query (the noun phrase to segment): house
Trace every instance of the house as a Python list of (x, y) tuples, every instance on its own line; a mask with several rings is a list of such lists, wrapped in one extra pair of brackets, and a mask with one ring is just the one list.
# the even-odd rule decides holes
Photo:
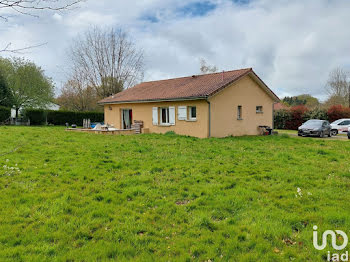
[(120, 129), (129, 129), (134, 120), (140, 120), (144, 122), (144, 129), (152, 133), (165, 133), (169, 131), (173, 131), (178, 134), (198, 137), (202, 138), (250, 135), (259, 135), (259, 126), (273, 126), (273, 105), (280, 100), (255, 73), (252, 68), (217, 73), (207, 74), (158, 81), (144, 82), (100, 101), (99, 104), (104, 105), (105, 123)]
[(275, 111), (280, 110), (286, 110), (290, 109), (290, 107), (280, 102), (275, 104), (274, 105), (274, 109)]
[[(38, 109), (51, 110), (58, 111), (60, 108), (61, 107), (57, 104), (51, 102), (49, 103), (45, 106), (38, 107), (40, 106), (33, 107), (33, 108)], [(11, 108), (11, 118), (16, 118), (16, 112), (15, 108)], [(20, 115), (23, 111), (24, 110), (22, 106), (19, 110)]]

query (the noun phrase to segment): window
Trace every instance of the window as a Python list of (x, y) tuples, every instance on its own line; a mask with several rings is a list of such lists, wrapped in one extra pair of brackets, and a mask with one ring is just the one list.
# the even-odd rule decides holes
[(337, 125), (347, 126), (345, 125), (350, 125), (350, 121), (348, 120), (346, 120), (342, 122)]
[(169, 124), (169, 108), (161, 108), (160, 112), (160, 116), (161, 124)]
[(242, 106), (238, 106), (237, 109), (237, 118), (238, 120), (242, 120)]
[(256, 113), (263, 113), (263, 106), (256, 106)]
[(193, 107), (189, 107), (189, 119), (192, 120), (196, 120), (196, 115), (197, 117), (196, 111), (196, 107), (192, 106)]
[(163, 107), (157, 108), (159, 107), (153, 107), (152, 112), (152, 119), (153, 125), (159, 126), (158, 125), (163, 126), (161, 125), (166, 126), (175, 125), (175, 108), (174, 106), (170, 106), (168, 107)]

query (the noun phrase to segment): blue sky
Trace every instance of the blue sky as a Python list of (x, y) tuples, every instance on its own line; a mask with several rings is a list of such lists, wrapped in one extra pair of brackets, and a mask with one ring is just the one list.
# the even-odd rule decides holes
[(350, 8), (350, 1), (338, 0), (310, 0), (306, 1), (298, 0), (291, 1), (287, 0), (256, 0), (252, 1), (212, 0), (203, 1), (193, 0), (182, 1), (176, 0), (157, 0), (137, 1), (115, 0), (87, 0), (76, 9), (66, 12), (50, 12), (40, 13), (40, 18), (13, 16), (8, 22), (0, 21), (0, 47), (10, 42), (16, 47), (46, 43), (47, 44), (22, 55), (40, 65), (55, 81), (58, 88), (66, 81), (69, 70), (69, 60), (67, 50), (73, 39), (92, 26), (124, 28), (139, 47), (145, 51), (145, 80), (151, 80), (197, 74), (199, 73), (199, 62), (202, 57), (221, 70), (229, 70), (250, 67), (280, 96), (308, 93), (323, 99), (326, 97), (325, 86), (329, 72), (336, 67), (344, 67), (349, 69), (350, 53), (350, 32), (347, 27)]
[(210, 11), (214, 10), (217, 6), (215, 3), (208, 1), (199, 1), (197, 2), (193, 2), (188, 4), (183, 7), (178, 9), (177, 12), (180, 14), (178, 15), (189, 16), (193, 16), (191, 17), (199, 16), (203, 16), (207, 15)]

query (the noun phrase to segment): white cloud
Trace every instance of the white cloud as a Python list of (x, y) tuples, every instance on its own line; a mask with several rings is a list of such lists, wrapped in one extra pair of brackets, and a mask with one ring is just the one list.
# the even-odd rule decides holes
[[(118, 26), (130, 31), (137, 44), (144, 49), (146, 57), (146, 80), (172, 77), (195, 74), (199, 72), (199, 58), (203, 57), (223, 70), (229, 70), (244, 67), (252, 67), (279, 96), (309, 93), (324, 99), (325, 95), (323, 88), (330, 70), (338, 66), (350, 66), (350, 32), (347, 27), (350, 2), (342, 0), (326, 1), (328, 0), (288, 1), (255, 0), (247, 4), (239, 4), (229, 0), (211, 0), (218, 5), (216, 9), (203, 16), (179, 16), (177, 9), (184, 6), (184, 1), (168, 0), (131, 1), (115, 0), (102, 0), (98, 1), (87, 1), (79, 8), (67, 13), (44, 14), (40, 20), (31, 18), (16, 18), (7, 23), (0, 22), (0, 47), (8, 42), (12, 42), (19, 46), (48, 42), (47, 46), (25, 55), (42, 66), (58, 82), (65, 80), (61, 69), (66, 64), (65, 50), (75, 36), (93, 25), (106, 26)], [(192, 0), (185, 3), (197, 2)], [(52, 24), (52, 19), (57, 22)]]
[(63, 17), (63, 16), (57, 13), (56, 13), (51, 17), (55, 20), (58, 21), (62, 21)]

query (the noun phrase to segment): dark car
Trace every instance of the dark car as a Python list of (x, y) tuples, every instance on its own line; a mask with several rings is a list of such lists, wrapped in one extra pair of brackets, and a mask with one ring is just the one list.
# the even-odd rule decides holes
[(328, 121), (324, 120), (312, 119), (313, 120), (309, 120), (303, 124), (298, 129), (298, 136), (313, 136), (322, 137), (326, 136), (331, 137), (331, 127)]
[(350, 138), (350, 127), (349, 127), (347, 135), (348, 137), (349, 140)]

